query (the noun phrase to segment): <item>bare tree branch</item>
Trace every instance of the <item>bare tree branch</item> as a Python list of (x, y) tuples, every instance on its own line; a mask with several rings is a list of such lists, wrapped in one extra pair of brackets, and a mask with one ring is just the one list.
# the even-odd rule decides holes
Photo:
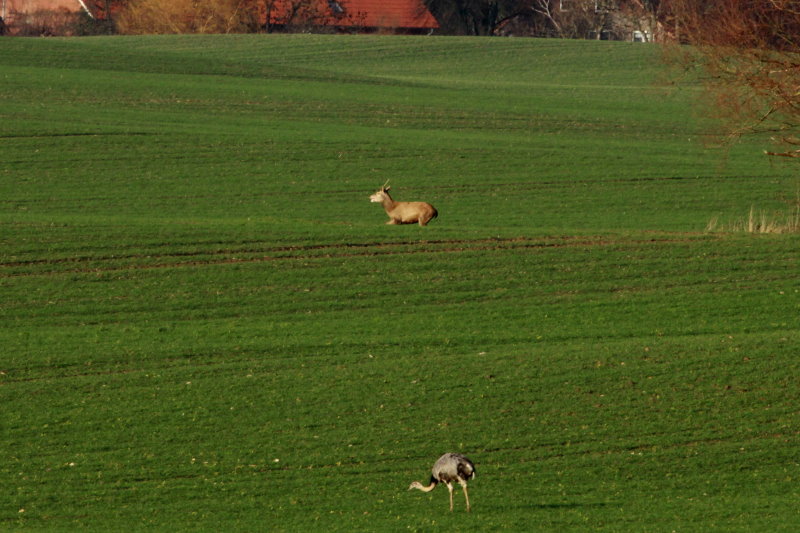
[[(727, 120), (729, 137), (734, 138), (751, 133), (783, 132), (773, 139), (778, 144), (795, 144), (800, 127), (800, 0), (707, 0), (700, 2), (693, 0), (671, 0), (670, 5), (673, 11), (681, 40), (695, 45), (699, 55), (692, 60), (701, 60), (706, 72), (707, 93), (713, 97), (721, 117)], [(767, 154), (787, 157), (799, 157), (796, 150), (776, 150)]]

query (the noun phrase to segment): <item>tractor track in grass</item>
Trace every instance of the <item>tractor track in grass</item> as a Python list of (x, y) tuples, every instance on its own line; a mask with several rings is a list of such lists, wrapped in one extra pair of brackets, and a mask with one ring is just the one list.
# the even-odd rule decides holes
[(613, 238), (597, 236), (569, 236), (530, 238), (523, 237), (381, 242), (317, 244), (235, 248), (231, 247), (166, 253), (143, 253), (88, 255), (69, 257), (0, 262), (0, 279), (9, 278), (88, 273), (104, 273), (154, 269), (181, 268), (280, 261), (306, 261), (324, 259), (423, 254), (462, 253), (522, 249), (541, 249), (572, 247), (639, 246), (683, 242), (697, 238), (694, 234), (665, 234), (635, 238)]
[[(595, 178), (561, 180), (555, 179), (532, 182), (507, 182), (434, 186), (425, 186), (426, 191), (447, 191), (447, 196), (478, 193), (483, 194), (496, 191), (515, 192), (570, 189), (613, 184), (623, 186), (668, 183), (694, 183), (701, 182), (708, 183), (755, 180), (763, 177), (754, 175), (744, 175), (735, 177), (702, 175), (694, 176), (657, 176), (610, 178), (599, 180)], [(67, 198), (58, 199), (50, 198), (24, 198), (0, 199), (0, 207), (12, 211), (23, 207), (27, 209), (43, 205), (52, 206), (64, 206), (86, 208), (97, 203), (109, 203), (109, 196), (83, 196), (79, 199)], [(309, 195), (309, 190), (301, 188), (295, 190), (271, 191), (256, 193), (225, 193), (225, 197), (231, 200), (240, 199), (254, 200), (261, 198), (302, 197)], [(217, 192), (210, 192), (206, 194), (157, 194), (150, 197), (152, 201), (198, 200), (219, 199), (221, 195)], [(328, 196), (355, 197), (368, 196), (373, 189), (358, 188), (346, 189), (318, 189), (314, 192)], [(396, 190), (409, 194), (421, 189), (417, 187), (400, 187)], [(59, 159), (55, 161), (62, 165), (65, 159)], [(28, 161), (13, 161), (20, 164)]]

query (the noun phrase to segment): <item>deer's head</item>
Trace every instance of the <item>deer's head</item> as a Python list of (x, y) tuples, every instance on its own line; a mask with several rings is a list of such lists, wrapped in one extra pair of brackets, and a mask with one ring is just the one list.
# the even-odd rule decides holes
[(388, 185), (388, 179), (387, 182), (376, 192), (370, 196), (370, 201), (374, 203), (381, 203), (387, 198), (391, 199), (388, 193), (390, 189)]

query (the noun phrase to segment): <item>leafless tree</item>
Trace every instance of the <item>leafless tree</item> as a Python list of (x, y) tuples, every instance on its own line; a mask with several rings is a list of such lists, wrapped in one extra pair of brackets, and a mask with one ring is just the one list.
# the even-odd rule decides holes
[(712, 97), (722, 117), (727, 118), (727, 134), (733, 138), (752, 132), (769, 132), (779, 149), (768, 154), (800, 158), (800, 0), (707, 0), (700, 2), (693, 0), (669, 0), (674, 17), (676, 34), (679, 40), (694, 45), (691, 49), (682, 50), (679, 56), (684, 64), (691, 66), (700, 60), (704, 70), (708, 96)]
[(228, 33), (249, 31), (253, 25), (252, 15), (245, 0), (130, 0), (117, 16), (117, 25), (120, 32), (133, 34), (150, 33)]
[(505, 7), (517, 3), (511, 0), (424, 0), (425, 6), (438, 21), (441, 33), (460, 35), (492, 35), (500, 18), (500, 13)]

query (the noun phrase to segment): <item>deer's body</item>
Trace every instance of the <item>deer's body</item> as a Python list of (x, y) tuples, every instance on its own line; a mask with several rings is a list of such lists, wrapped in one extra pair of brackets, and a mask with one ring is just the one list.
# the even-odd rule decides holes
[(420, 226), (425, 226), (432, 219), (438, 216), (438, 212), (431, 204), (424, 202), (398, 202), (393, 200), (389, 194), (390, 187), (384, 186), (370, 197), (370, 201), (374, 203), (381, 203), (383, 207), (390, 219), (386, 224), (408, 224), (419, 223)]

